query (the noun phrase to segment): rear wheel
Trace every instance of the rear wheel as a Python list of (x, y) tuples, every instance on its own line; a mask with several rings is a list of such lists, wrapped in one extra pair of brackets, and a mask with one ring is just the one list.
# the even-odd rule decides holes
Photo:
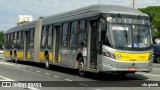
[(49, 58), (48, 54), (46, 55), (45, 56), (45, 68), (48, 69), (49, 69), (49, 65), (50, 67), (49, 62)]
[(83, 57), (80, 57), (78, 63), (78, 72), (80, 76), (84, 76), (85, 75), (84, 66), (84, 62)]

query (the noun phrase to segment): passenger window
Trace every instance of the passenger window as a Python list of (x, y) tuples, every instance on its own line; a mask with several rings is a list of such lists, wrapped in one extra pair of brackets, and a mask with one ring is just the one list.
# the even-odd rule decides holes
[(70, 42), (70, 47), (76, 47), (77, 45), (77, 22), (72, 22), (71, 25), (71, 29)]
[(31, 29), (30, 32), (30, 47), (33, 47), (34, 45), (34, 29)]
[(46, 27), (43, 27), (42, 32), (42, 36), (41, 41), (42, 39), (41, 46), (44, 47), (46, 46), (46, 43), (47, 39), (46, 41), (47, 35)]
[(87, 45), (87, 38), (86, 25), (86, 21), (84, 20), (82, 20), (78, 22), (78, 29), (77, 27), (78, 32), (77, 37), (78, 35), (78, 45), (79, 47), (84, 46), (86, 47)]
[(53, 32), (52, 25), (49, 26), (48, 37), (48, 48), (52, 48), (52, 47), (53, 43), (52, 45), (53, 41)]
[(68, 30), (69, 26), (68, 28), (68, 23), (64, 23), (63, 25), (62, 36), (61, 34), (62, 38), (62, 44), (61, 42), (62, 46), (67, 47), (68, 45), (68, 33), (67, 35)]

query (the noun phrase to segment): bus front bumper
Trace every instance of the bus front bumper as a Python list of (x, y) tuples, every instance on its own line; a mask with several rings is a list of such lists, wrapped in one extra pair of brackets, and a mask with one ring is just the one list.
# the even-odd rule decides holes
[(117, 60), (103, 56), (99, 57), (102, 58), (99, 60), (102, 60), (98, 63), (100, 63), (98, 66), (98, 71), (103, 71), (101, 72), (110, 71), (136, 71), (134, 72), (139, 71), (150, 72), (152, 70), (153, 64), (153, 59), (152, 59), (148, 61), (127, 61)]

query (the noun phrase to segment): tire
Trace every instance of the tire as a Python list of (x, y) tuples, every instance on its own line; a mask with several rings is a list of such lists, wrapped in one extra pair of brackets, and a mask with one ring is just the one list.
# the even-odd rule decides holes
[(157, 63), (160, 63), (160, 57), (157, 57), (156, 60)]
[(78, 63), (78, 72), (79, 76), (85, 76), (84, 66), (84, 62), (83, 57), (80, 57)]
[(49, 62), (49, 58), (48, 54), (46, 55), (45, 56), (45, 68), (48, 69), (50, 68)]

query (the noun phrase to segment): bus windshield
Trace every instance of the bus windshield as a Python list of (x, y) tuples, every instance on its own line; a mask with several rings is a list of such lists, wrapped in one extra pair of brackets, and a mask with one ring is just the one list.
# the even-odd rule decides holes
[[(146, 50), (147, 47), (148, 49), (151, 45), (151, 41), (150, 26), (149, 20), (136, 18), (126, 18), (122, 17), (124, 18), (114, 18), (116, 19), (111, 21), (108, 27), (110, 36), (107, 32), (106, 35), (110, 37), (110, 40), (109, 40), (112, 46), (117, 49), (130, 49), (137, 50), (135, 49), (139, 50), (142, 49)], [(117, 19), (119, 20), (116, 20)]]

